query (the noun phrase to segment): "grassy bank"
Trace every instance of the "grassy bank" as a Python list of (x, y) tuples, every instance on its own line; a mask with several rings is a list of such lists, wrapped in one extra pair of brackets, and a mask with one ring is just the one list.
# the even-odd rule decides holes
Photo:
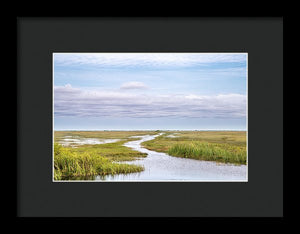
[[(136, 151), (133, 150), (125, 146), (122, 145), (128, 141), (126, 140), (122, 140), (124, 141), (120, 141), (113, 143), (102, 144), (94, 145), (83, 145), (79, 147), (70, 149), (72, 152), (81, 154), (86, 153), (88, 153), (92, 155), (100, 155), (105, 158), (115, 162), (122, 161), (128, 161), (135, 160), (138, 158), (147, 156), (147, 154)], [(135, 139), (130, 139), (133, 140), (137, 140)]]
[(89, 151), (75, 151), (70, 148), (62, 147), (59, 143), (54, 143), (54, 180), (66, 180), (72, 177), (81, 176), (86, 176), (114, 174), (126, 173), (139, 172), (145, 169), (141, 166), (115, 163), (108, 158), (104, 157), (97, 153)]
[(156, 151), (167, 153), (172, 156), (196, 159), (200, 160), (215, 161), (227, 163), (242, 164), (247, 164), (246, 135), (246, 131), (185, 131), (183, 132), (169, 132), (150, 141), (144, 142), (142, 144), (145, 148)]
[[(127, 141), (137, 140), (137, 138), (129, 138), (132, 136), (139, 136), (151, 134), (155, 134), (155, 131), (151, 132), (147, 131), (54, 131), (54, 180), (64, 180), (89, 177), (97, 175), (103, 176), (108, 174), (115, 175), (113, 174), (140, 172), (144, 170), (143, 166), (131, 165), (117, 162), (135, 160), (138, 158), (147, 156), (147, 154), (136, 151), (122, 145)], [(89, 138), (96, 139), (119, 139), (119, 141), (113, 143), (99, 144), (86, 144), (82, 145), (74, 144), (70, 144), (69, 146), (65, 147), (60, 144), (66, 138), (85, 139)]]
[(169, 148), (168, 153), (170, 155), (180, 157), (196, 159), (200, 160), (215, 161), (226, 163), (242, 164), (246, 164), (247, 157), (245, 149), (243, 147), (228, 145), (230, 144), (220, 144), (200, 142), (193, 142), (189, 143), (185, 143), (177, 144)]

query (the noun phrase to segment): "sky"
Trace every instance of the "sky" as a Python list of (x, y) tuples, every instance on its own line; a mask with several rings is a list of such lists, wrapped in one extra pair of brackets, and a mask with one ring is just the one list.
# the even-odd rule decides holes
[(246, 130), (247, 90), (247, 53), (53, 53), (53, 94), (54, 130)]

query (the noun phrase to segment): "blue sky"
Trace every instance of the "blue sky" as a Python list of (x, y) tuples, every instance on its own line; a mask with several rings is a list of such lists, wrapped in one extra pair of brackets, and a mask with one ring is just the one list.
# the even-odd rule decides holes
[(54, 53), (53, 57), (54, 65), (54, 130), (140, 130), (147, 129), (180, 130), (246, 130), (247, 76), (247, 53), (242, 53)]

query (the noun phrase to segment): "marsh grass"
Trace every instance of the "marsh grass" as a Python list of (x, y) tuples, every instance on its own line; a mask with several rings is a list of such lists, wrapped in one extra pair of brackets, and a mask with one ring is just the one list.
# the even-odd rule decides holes
[(199, 160), (216, 161), (226, 163), (242, 164), (246, 164), (247, 156), (245, 147), (236, 146), (227, 144), (222, 144), (202, 142), (193, 142), (189, 143), (182, 143), (176, 144), (169, 149), (167, 154), (178, 157), (197, 159)]
[[(130, 138), (131, 136), (144, 135), (152, 135), (158, 133), (154, 131), (54, 131), (54, 180), (68, 180), (70, 179), (75, 180), (79, 178), (90, 178), (96, 175), (104, 176), (109, 174), (111, 175), (123, 173), (130, 173), (143, 171), (144, 167), (137, 165), (131, 165), (123, 163), (116, 163), (122, 161), (128, 161), (135, 160), (140, 157), (146, 157), (147, 154), (136, 151), (122, 145), (129, 141), (137, 140), (137, 138)], [(121, 139), (118, 142), (102, 144), (96, 144), (76, 145), (76, 147), (64, 147), (57, 142), (65, 138), (71, 138), (82, 139), (86, 138), (105, 139)]]
[[(200, 160), (215, 161), (227, 163), (246, 164), (247, 159), (246, 140), (246, 131), (188, 131), (172, 132), (170, 131), (165, 134), (158, 137), (153, 140), (141, 143), (144, 147), (150, 150), (167, 153), (172, 156), (197, 159)], [(168, 135), (176, 133), (176, 138), (169, 138)]]
[(82, 177), (86, 177), (96, 175), (101, 175), (125, 173), (139, 172), (145, 169), (141, 166), (135, 165), (121, 164), (115, 163), (111, 160), (107, 158), (101, 156), (92, 152), (77, 152), (69, 148), (64, 147), (57, 143), (54, 143), (54, 180), (67, 180), (70, 178), (78, 176)]
[(129, 161), (136, 160), (136, 158), (142, 157), (146, 157), (147, 155), (148, 154), (137, 151), (131, 149), (123, 145), (125, 143), (129, 141), (136, 140), (138, 139), (129, 139), (127, 140), (119, 141), (119, 142), (103, 144), (89, 145), (83, 145), (76, 148), (69, 149), (73, 152), (77, 153), (81, 153), (88, 152), (89, 154), (96, 155), (101, 155), (101, 156), (116, 162), (121, 161)]

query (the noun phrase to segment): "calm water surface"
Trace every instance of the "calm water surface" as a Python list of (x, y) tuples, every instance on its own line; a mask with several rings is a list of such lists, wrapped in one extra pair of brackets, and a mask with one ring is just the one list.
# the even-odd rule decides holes
[(152, 136), (148, 135), (139, 137), (142, 139), (125, 143), (124, 145), (138, 151), (148, 154), (146, 158), (142, 158), (137, 160), (124, 162), (130, 164), (143, 165), (145, 169), (144, 172), (114, 175), (115, 176), (110, 175), (103, 177), (97, 176), (95, 180), (114, 181), (247, 181), (247, 166), (245, 165), (238, 166), (234, 165), (205, 161), (183, 158), (179, 158), (167, 155), (168, 154), (152, 151), (141, 147), (141, 142), (152, 140), (160, 134)]
[(66, 136), (58, 142), (64, 146), (70, 146), (76, 148), (77, 145), (94, 144), (102, 144), (113, 143), (121, 140), (119, 139), (104, 139), (86, 138), (82, 138), (75, 136)]

